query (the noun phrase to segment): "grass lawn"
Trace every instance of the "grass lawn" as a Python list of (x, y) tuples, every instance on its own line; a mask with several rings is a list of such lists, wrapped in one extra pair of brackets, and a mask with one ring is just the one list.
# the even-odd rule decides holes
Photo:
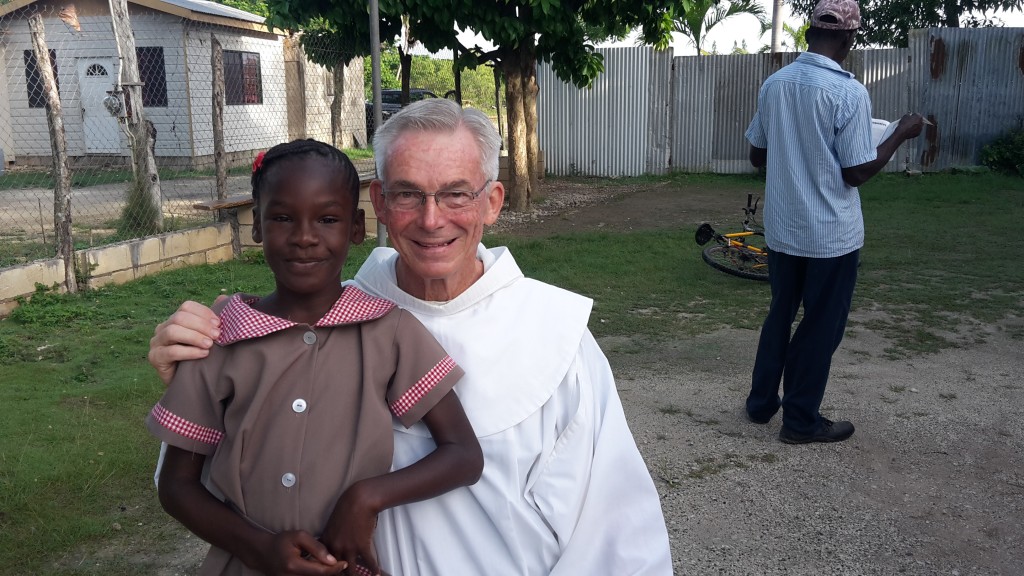
[(863, 309), (874, 306), (885, 311), (889, 319), (873, 321), (871, 326), (898, 340), (897, 355), (953, 345), (950, 334), (988, 324), (1010, 315), (1019, 315), (1024, 307), (1024, 268), (1019, 263), (1024, 244), (1024, 236), (1014, 232), (1024, 216), (1024, 179), (990, 174), (909, 178), (885, 174), (862, 188), (867, 235), (854, 306)]
[[(150, 476), (158, 446), (141, 422), (163, 390), (145, 360), (151, 330), (187, 298), (209, 303), (218, 293), (269, 291), (273, 279), (257, 255), (231, 263), (176, 270), (123, 285), (71, 296), (42, 293), (0, 323), (0, 570), (0, 574), (137, 574), (154, 572), (160, 554), (179, 542), (181, 531), (159, 508)], [(868, 244), (864, 251), (855, 309), (883, 311), (869, 326), (895, 339), (894, 355), (926, 352), (957, 344), (957, 332), (1019, 314), (1024, 296), (1024, 270), (1017, 256), (1024, 251), (1024, 236), (1012, 232), (1024, 213), (1024, 180), (985, 174), (877, 178), (862, 189)], [(545, 239), (487, 237), (488, 245), (509, 244), (527, 275), (577, 291), (596, 299), (590, 326), (597, 336), (623, 335), (655, 339), (704, 333), (723, 327), (758, 329), (768, 302), (766, 285), (730, 277), (700, 263), (692, 228), (621, 233), (584, 232)], [(367, 245), (352, 251), (346, 270), (353, 273), (371, 248)], [(676, 183), (685, 194), (685, 179), (669, 176)]]

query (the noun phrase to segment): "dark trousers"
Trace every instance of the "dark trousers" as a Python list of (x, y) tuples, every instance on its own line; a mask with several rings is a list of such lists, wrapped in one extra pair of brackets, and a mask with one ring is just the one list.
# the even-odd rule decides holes
[[(752, 377), (751, 390), (746, 402), (747, 412), (756, 419), (769, 419), (781, 406), (783, 410), (783, 425), (793, 433), (811, 434), (822, 426), (819, 410), (826, 386), (832, 357), (843, 337), (856, 281), (859, 254), (858, 250), (837, 258), (810, 258), (793, 256), (773, 251), (769, 252), (769, 270), (772, 298), (769, 312), (762, 327)], [(793, 322), (802, 303), (804, 314), (795, 331), (791, 332)], [(783, 382), (783, 397), (779, 398), (779, 384)]]

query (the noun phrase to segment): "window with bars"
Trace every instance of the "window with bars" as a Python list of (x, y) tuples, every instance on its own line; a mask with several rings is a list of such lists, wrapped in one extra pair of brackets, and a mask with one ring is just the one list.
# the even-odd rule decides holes
[(263, 100), (260, 60), (259, 53), (223, 50), (225, 85), (225, 101), (227, 105), (262, 104)]
[[(41, 75), (35, 55), (34, 50), (24, 50), (24, 57), (28, 102), (30, 108), (44, 108), (46, 104), (46, 96)], [(49, 58), (56, 82), (58, 93), (60, 89), (55, 50), (49, 49)]]
[(167, 107), (168, 103), (166, 74), (163, 47), (136, 47), (140, 80), (143, 84), (141, 92), (144, 107)]

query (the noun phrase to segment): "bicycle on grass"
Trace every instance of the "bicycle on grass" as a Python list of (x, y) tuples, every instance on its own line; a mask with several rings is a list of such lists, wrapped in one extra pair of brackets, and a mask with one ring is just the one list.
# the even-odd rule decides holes
[(763, 240), (763, 228), (755, 219), (760, 198), (753, 200), (753, 194), (748, 194), (747, 206), (744, 210), (743, 231), (720, 234), (708, 223), (703, 223), (695, 232), (695, 240), (701, 247), (713, 240), (715, 244), (705, 247), (702, 253), (703, 260), (712, 267), (729, 274), (748, 279), (763, 281), (768, 281), (768, 249)]

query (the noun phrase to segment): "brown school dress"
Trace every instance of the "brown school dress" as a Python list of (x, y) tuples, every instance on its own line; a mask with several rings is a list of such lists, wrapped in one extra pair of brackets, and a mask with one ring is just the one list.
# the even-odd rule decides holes
[[(459, 381), (463, 372), (412, 314), (348, 285), (332, 309), (312, 327), (257, 312), (247, 304), (256, 298), (235, 294), (220, 313), (223, 334), (206, 359), (181, 363), (169, 389), (147, 417), (147, 426), (157, 438), (179, 448), (212, 457), (208, 486), (224, 495), (224, 500), (251, 522), (273, 532), (299, 528), (319, 537), (339, 496), (355, 481), (389, 472), (392, 460), (392, 414), (407, 427), (418, 421)], [(199, 574), (236, 575), (256, 574), (226, 552), (212, 546)]]

